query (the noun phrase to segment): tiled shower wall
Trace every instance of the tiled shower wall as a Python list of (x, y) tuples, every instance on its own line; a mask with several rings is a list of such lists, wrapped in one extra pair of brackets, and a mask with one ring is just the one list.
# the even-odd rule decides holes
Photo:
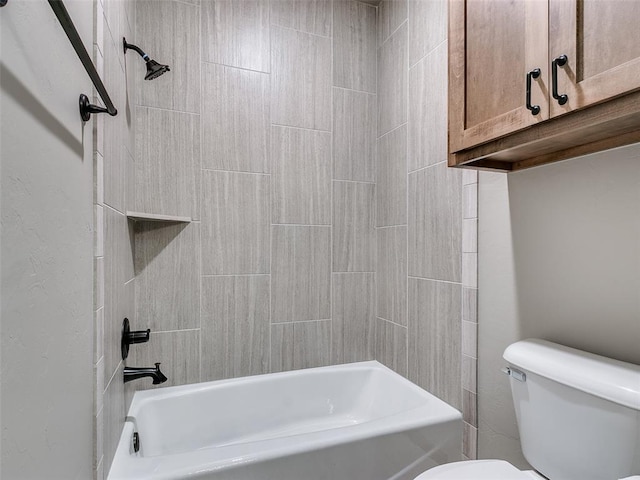
[(447, 0), (383, 0), (378, 8), (378, 68), (377, 213), (377, 308), (375, 358), (464, 412), (463, 452), (468, 459), (476, 457), (476, 353), (477, 173), (447, 168)]
[[(137, 57), (119, 58), (116, 39), (123, 35), (109, 31), (125, 80), (136, 79), (135, 96), (128, 87), (123, 96), (126, 119), (135, 123), (135, 151), (128, 139), (119, 157), (112, 144), (97, 147), (97, 161), (104, 160), (105, 253), (97, 258), (97, 279), (104, 268), (104, 354), (97, 356), (97, 392), (105, 391), (105, 401), (96, 408), (98, 467), (108, 471), (126, 408), (120, 375), (119, 333), (122, 317), (129, 316), (135, 329), (152, 328), (151, 342), (132, 348), (127, 364), (144, 366), (159, 361), (170, 380), (162, 386), (376, 358), (465, 412), (464, 453), (475, 457), (476, 175), (446, 168), (446, 4), (444, 0), (384, 1), (377, 7), (349, 0), (179, 1), (135, 1), (135, 41), (155, 59), (171, 66), (171, 72), (151, 82), (142, 81), (144, 66)], [(191, 224), (126, 223), (125, 210), (193, 217)], [(128, 397), (137, 389), (150, 387), (146, 381), (127, 384)], [(109, 133), (123, 135), (130, 130), (123, 126)]]
[[(94, 394), (94, 465), (96, 479), (102, 480), (108, 472), (124, 422), (124, 392), (122, 378), (123, 363), (120, 352), (120, 333), (124, 317), (134, 320), (135, 308), (134, 274), (132, 248), (132, 230), (126, 216), (126, 211), (133, 201), (134, 109), (134, 80), (136, 75), (144, 75), (144, 63), (136, 56), (122, 54), (122, 36), (132, 42), (135, 10), (133, 0), (94, 0), (94, 32), (93, 61), (118, 112), (118, 116), (93, 115), (91, 120), (94, 130), (94, 175), (95, 243), (94, 294), (95, 316), (94, 364), (96, 384)], [(94, 90), (92, 103), (103, 105)]]
[[(244, 0), (168, 1), (136, 0), (136, 40), (155, 60), (171, 65), (171, 72), (151, 82), (138, 81), (136, 112), (135, 211), (193, 217), (190, 224), (137, 223), (135, 233), (135, 272), (136, 328), (152, 328), (151, 342), (133, 347), (129, 364), (148, 365), (159, 361), (169, 381), (163, 386), (362, 360), (373, 359), (376, 251), (375, 214), (376, 64), (376, 7), (354, 1)], [(137, 382), (132, 388), (149, 388), (148, 382)]]

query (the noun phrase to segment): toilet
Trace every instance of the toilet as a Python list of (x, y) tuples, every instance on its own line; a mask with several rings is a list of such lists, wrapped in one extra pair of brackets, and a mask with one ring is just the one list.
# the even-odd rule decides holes
[(503, 371), (509, 375), (523, 454), (536, 471), (521, 471), (506, 461), (494, 460), (462, 461), (434, 467), (418, 476), (416, 480), (577, 480), (606, 480), (629, 479), (640, 480), (640, 366), (614, 360), (542, 340), (530, 339), (511, 344), (505, 351), (503, 356), (508, 365)]

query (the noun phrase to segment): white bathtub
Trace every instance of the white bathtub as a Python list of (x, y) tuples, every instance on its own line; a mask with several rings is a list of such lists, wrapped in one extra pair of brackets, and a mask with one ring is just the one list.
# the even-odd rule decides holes
[[(138, 392), (134, 396), (108, 478), (114, 480), (206, 479), (211, 480), (361, 480), (412, 479), (420, 472), (438, 464), (461, 459), (462, 418), (458, 411), (377, 362), (373, 361), (264, 375)], [(140, 449), (135, 454), (132, 440), (134, 431), (139, 433)]]

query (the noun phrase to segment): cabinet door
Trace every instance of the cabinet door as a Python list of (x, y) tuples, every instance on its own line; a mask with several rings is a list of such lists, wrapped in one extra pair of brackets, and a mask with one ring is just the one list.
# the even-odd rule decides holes
[[(549, 103), (547, 86), (549, 77), (548, 46), (548, 0), (451, 0), (449, 4), (449, 112), (450, 152), (459, 151), (511, 133), (545, 120), (549, 118)], [(531, 82), (531, 104), (539, 106), (540, 111), (536, 114), (526, 107), (526, 89), (527, 73), (537, 68), (541, 70), (541, 74)]]
[(568, 101), (563, 105), (551, 97), (551, 116), (559, 115), (640, 89), (640, 0), (549, 0), (549, 26), (550, 32), (549, 69), (553, 60), (562, 55), (567, 55), (567, 64), (557, 69), (558, 95), (568, 95)]

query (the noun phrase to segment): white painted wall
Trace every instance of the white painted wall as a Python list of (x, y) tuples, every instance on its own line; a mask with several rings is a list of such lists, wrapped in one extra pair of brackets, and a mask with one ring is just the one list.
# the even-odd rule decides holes
[(503, 351), (511, 342), (530, 337), (541, 338), (621, 360), (640, 364), (640, 144), (512, 174), (480, 173), (479, 189), (479, 458), (503, 458), (521, 466), (527, 466), (521, 453), (507, 377), (501, 373)]
[[(1, 220), (0, 243), (1, 297), (0, 324), (0, 414), (1, 442), (0, 477), (4, 480), (35, 479), (92, 479), (92, 384), (92, 314), (93, 294), (92, 271), (93, 235), (92, 192), (93, 184), (91, 124), (83, 125), (78, 114), (78, 97), (80, 93), (92, 94), (91, 83), (47, 2), (9, 0), (8, 5), (0, 9), (0, 204)], [(87, 47), (92, 48), (93, 23), (92, 16), (93, 3), (89, 0), (70, 0), (65, 2)]]

